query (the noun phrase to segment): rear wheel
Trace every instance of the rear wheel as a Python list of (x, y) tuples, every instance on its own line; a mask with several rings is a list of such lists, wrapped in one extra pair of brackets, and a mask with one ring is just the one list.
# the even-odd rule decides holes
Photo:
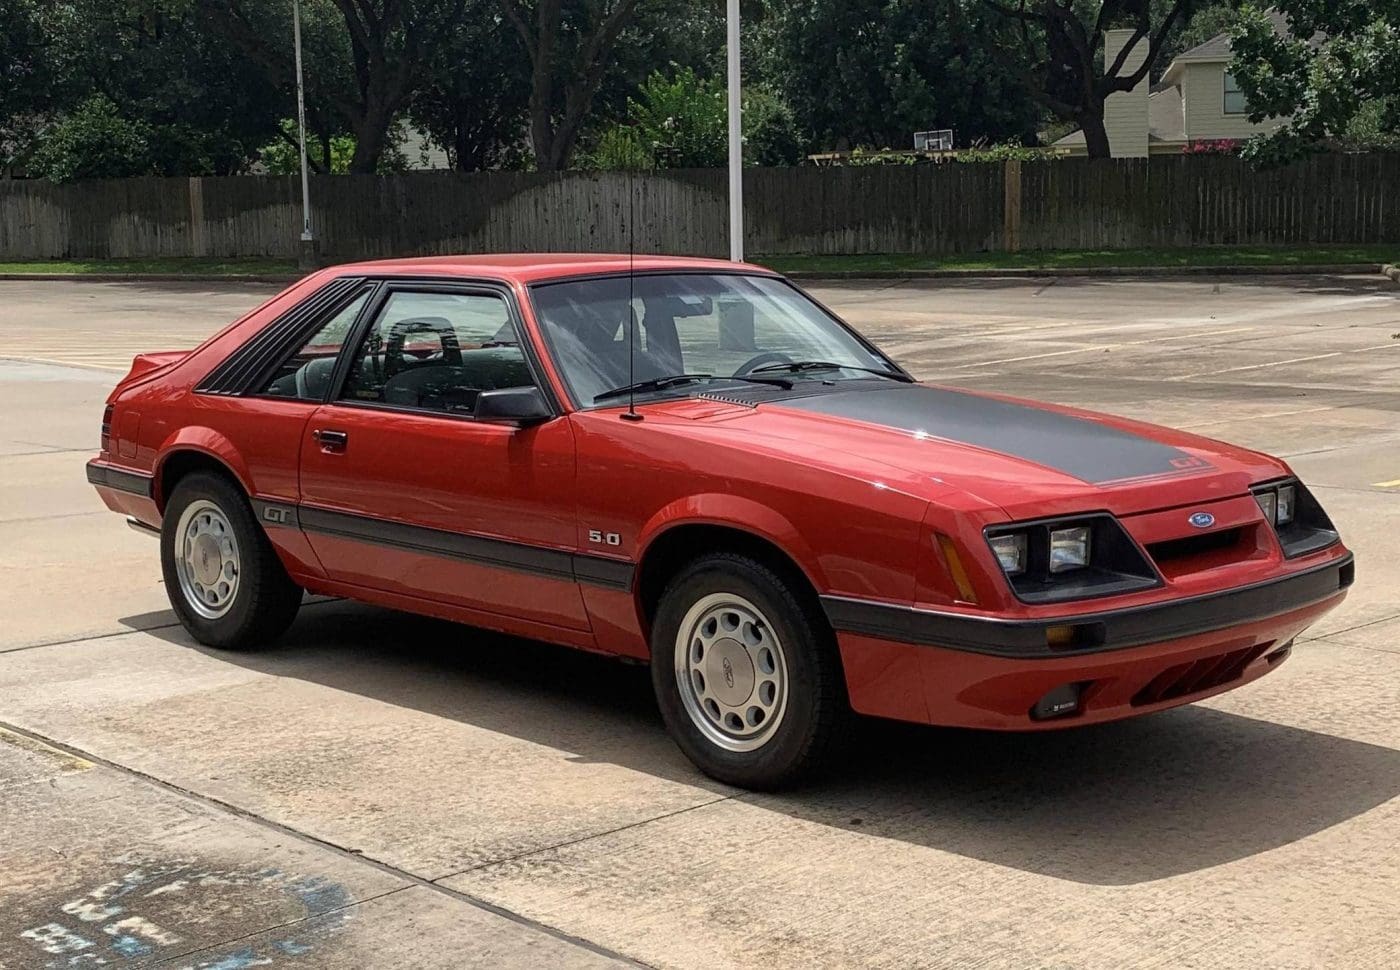
[(241, 491), (223, 476), (199, 471), (180, 480), (172, 494), (164, 514), (161, 541), (162, 567), (169, 600), (180, 621), (195, 639), (206, 645), (229, 649), (250, 649), (276, 640), (292, 622), (300, 605), (302, 590), (290, 579), (267, 538), (254, 519), (249, 504)]
[(760, 790), (792, 785), (820, 767), (832, 748), (845, 705), (839, 660), (830, 630), (811, 597), (764, 564), (741, 555), (715, 554), (698, 559), (680, 572), (663, 593), (652, 635), (652, 679), (662, 714), (679, 747), (704, 772), (727, 783)]

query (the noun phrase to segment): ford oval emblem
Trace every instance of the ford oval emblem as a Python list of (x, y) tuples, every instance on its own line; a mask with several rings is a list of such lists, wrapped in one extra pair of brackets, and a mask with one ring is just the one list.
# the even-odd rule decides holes
[(1212, 514), (1207, 512), (1197, 512), (1190, 516), (1189, 523), (1194, 527), (1201, 529), (1209, 528), (1215, 524), (1216, 520)]

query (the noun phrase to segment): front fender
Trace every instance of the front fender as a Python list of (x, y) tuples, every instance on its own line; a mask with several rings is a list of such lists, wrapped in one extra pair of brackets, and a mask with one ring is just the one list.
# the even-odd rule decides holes
[(654, 542), (671, 529), (686, 525), (707, 525), (734, 529), (752, 534), (767, 541), (784, 552), (798, 565), (814, 588), (820, 592), (829, 588), (818, 557), (792, 522), (773, 508), (748, 498), (724, 493), (701, 493), (682, 498), (663, 506), (643, 525), (638, 543), (638, 562), (645, 561), (647, 553)]

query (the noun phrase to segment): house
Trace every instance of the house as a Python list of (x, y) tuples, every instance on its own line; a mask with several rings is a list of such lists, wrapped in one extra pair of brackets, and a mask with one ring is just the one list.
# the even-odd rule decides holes
[[(1277, 129), (1287, 119), (1273, 118), (1257, 124), (1249, 121), (1245, 100), (1228, 68), (1232, 57), (1230, 35), (1222, 33), (1176, 57), (1156, 85), (1145, 79), (1131, 91), (1112, 94), (1105, 103), (1105, 123), (1113, 157), (1145, 157), (1149, 155), (1179, 153), (1200, 142), (1241, 140)], [(1105, 61), (1111, 63), (1135, 35), (1131, 29), (1105, 31)], [(1084, 135), (1076, 130), (1053, 143), (1052, 147), (1070, 156), (1086, 154)], [(1147, 39), (1142, 39), (1126, 58), (1124, 70), (1129, 73), (1146, 57)], [(1268, 14), (1277, 33), (1287, 33), (1286, 18), (1272, 10)]]

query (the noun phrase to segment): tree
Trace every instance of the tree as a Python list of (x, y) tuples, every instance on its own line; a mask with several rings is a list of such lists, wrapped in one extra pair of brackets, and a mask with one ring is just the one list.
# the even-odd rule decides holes
[[(1131, 91), (1152, 72), (1173, 32), (1202, 5), (1201, 0), (1172, 0), (1154, 26), (1152, 0), (1105, 0), (1101, 3), (1089, 3), (1084, 0), (981, 0), (985, 5), (1016, 24), (1022, 48), (1032, 66), (1025, 77), (1032, 96), (1056, 115), (1079, 125), (1083, 132), (1089, 157), (1110, 157), (1111, 151), (1104, 120), (1104, 103), (1111, 93)], [(1104, 32), (1115, 27), (1132, 28), (1132, 37), (1110, 64), (1103, 56)], [(1146, 55), (1141, 65), (1131, 71), (1126, 68), (1127, 58), (1138, 44), (1147, 43)]]
[(1251, 122), (1273, 117), (1289, 118), (1275, 133), (1255, 138), (1246, 147), (1247, 156), (1279, 163), (1316, 149), (1327, 141), (1361, 133), (1370, 143), (1390, 144), (1400, 132), (1400, 0), (1277, 0), (1274, 7), (1287, 18), (1288, 33), (1277, 32), (1265, 11), (1255, 6), (1248, 7), (1234, 33), (1232, 70), (1245, 96)]
[[(655, 71), (641, 87), (636, 98), (630, 100), (626, 120), (605, 129), (585, 163), (587, 167), (603, 169), (676, 168), (720, 168), (728, 163), (728, 121), (726, 91), (722, 80), (701, 78), (692, 68), (677, 68), (672, 78)], [(803, 144), (787, 105), (760, 84), (748, 86), (743, 92), (742, 116), (746, 162), (760, 165), (790, 165), (799, 161)]]
[(801, 127), (811, 132), (819, 148), (846, 149), (857, 146), (912, 147), (913, 132), (935, 128), (954, 128), (959, 143), (1033, 139), (1040, 113), (1025, 90), (1014, 37), (1005, 20), (963, 0), (787, 0), (755, 23), (750, 49), (760, 51), (756, 67), (769, 84), (789, 99)]
[(116, 105), (103, 95), (94, 95), (47, 130), (31, 161), (32, 173), (57, 182), (101, 178), (123, 178), (155, 174), (148, 126), (120, 117)]
[[(352, 173), (374, 173), (390, 140), (390, 128), (419, 83), (426, 65), (461, 24), (468, 0), (319, 0), (320, 4), (333, 3), (345, 30), (346, 56), (354, 80), (350, 90), (330, 89), (322, 93), (352, 133), (357, 147), (349, 165)], [(267, 0), (194, 0), (206, 16), (227, 38), (254, 58), (273, 81), (289, 89), (295, 82), (291, 32), (280, 3), (269, 9)], [(312, 18), (316, 15), (315, 4), (307, 3)]]
[(639, 6), (638, 0), (497, 0), (525, 49), (531, 70), (531, 88), (529, 100), (530, 133), (537, 169), (554, 172), (567, 167), (590, 109), (607, 73), (609, 57)]
[(519, 56), (514, 30), (505, 20), (493, 0), (476, 0), (461, 27), (439, 48), (424, 72), (424, 82), (409, 102), (408, 113), (437, 143), (445, 147), (453, 167), (459, 171), (475, 171), (513, 162), (525, 131), (530, 93), (530, 73), (527, 62)]

